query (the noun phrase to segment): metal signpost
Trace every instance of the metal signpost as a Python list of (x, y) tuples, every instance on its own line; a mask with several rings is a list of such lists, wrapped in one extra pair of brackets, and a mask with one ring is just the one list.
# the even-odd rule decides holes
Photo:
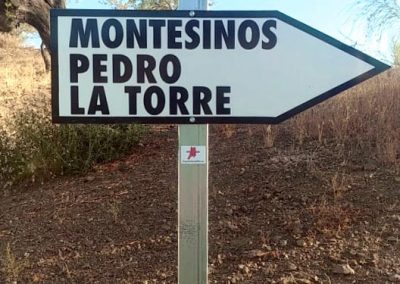
[(58, 10), (51, 10), (52, 64), (52, 114), (54, 123), (179, 123), (179, 174), (178, 231), (179, 251), (178, 256), (179, 284), (207, 284), (208, 262), (208, 123), (278, 123), (339, 93), (389, 68), (383, 63), (312, 28), (278, 11), (204, 11), (207, 7), (207, 0), (181, 0), (178, 11)]
[[(198, 283), (200, 284), (207, 283), (208, 275), (208, 129), (208, 124), (200, 124), (198, 125), (179, 125), (178, 132), (179, 138), (178, 171), (178, 280), (180, 284)], [(208, 0), (180, 0), (179, 5), (179, 10), (188, 10), (194, 18), (197, 10), (207, 10)], [(191, 164), (189, 158), (193, 159), (193, 156), (201, 158), (195, 164)]]

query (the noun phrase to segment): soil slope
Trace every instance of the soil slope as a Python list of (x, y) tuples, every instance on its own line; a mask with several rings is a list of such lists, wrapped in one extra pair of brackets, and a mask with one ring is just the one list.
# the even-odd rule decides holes
[[(209, 251), (210, 283), (400, 283), (400, 177), (389, 168), (382, 168), (372, 162), (367, 164), (354, 159), (345, 163), (337, 158), (335, 145), (311, 142), (300, 150), (280, 137), (276, 147), (266, 148), (263, 128), (259, 126), (242, 126), (227, 134), (221, 126), (211, 127), (210, 144), (210, 224)], [(66, 177), (39, 184), (15, 188), (0, 199), (0, 255), (1, 263), (0, 282), (37, 283), (177, 283), (177, 127), (165, 127), (153, 129), (127, 159), (97, 166), (88, 176)]]

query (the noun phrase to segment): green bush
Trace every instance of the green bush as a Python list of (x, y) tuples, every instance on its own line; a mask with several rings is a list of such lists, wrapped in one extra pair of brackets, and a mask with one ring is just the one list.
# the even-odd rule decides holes
[(0, 129), (0, 184), (7, 186), (26, 179), (43, 179), (58, 175), (83, 173), (92, 167), (94, 163), (115, 159), (129, 152), (135, 144), (137, 144), (144, 129), (142, 126), (129, 124), (107, 125), (81, 125), (75, 124), (53, 125), (50, 120), (48, 113), (30, 110), (16, 113), (6, 129)]

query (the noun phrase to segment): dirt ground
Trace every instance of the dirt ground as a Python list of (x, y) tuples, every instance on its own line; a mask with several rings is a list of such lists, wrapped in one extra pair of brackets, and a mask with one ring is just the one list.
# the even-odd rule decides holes
[[(209, 263), (211, 283), (400, 283), (400, 177), (393, 169), (381, 167), (372, 160), (367, 163), (356, 158), (346, 161), (338, 160), (335, 145), (311, 142), (300, 148), (292, 145), (282, 137), (277, 140), (275, 147), (266, 148), (263, 126), (236, 126), (230, 133), (221, 126), (212, 126), (210, 130)], [(0, 256), (1, 262), (0, 283), (162, 283), (177, 283), (177, 128), (172, 126), (152, 130), (130, 156), (122, 160), (98, 166), (86, 176), (66, 177), (54, 179), (43, 184), (21, 186), (5, 193), (0, 199)]]

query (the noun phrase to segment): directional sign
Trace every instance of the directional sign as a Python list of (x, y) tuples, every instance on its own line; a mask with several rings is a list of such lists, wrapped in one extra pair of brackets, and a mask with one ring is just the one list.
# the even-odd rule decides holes
[(363, 81), (387, 69), (387, 65), (314, 29), (278, 11), (177, 11), (171, 12), (96, 10), (51, 10), (52, 49), (53, 55), (52, 93), (53, 99), (53, 121), (59, 123), (109, 123), (130, 122), (163, 123), (278, 123)]

